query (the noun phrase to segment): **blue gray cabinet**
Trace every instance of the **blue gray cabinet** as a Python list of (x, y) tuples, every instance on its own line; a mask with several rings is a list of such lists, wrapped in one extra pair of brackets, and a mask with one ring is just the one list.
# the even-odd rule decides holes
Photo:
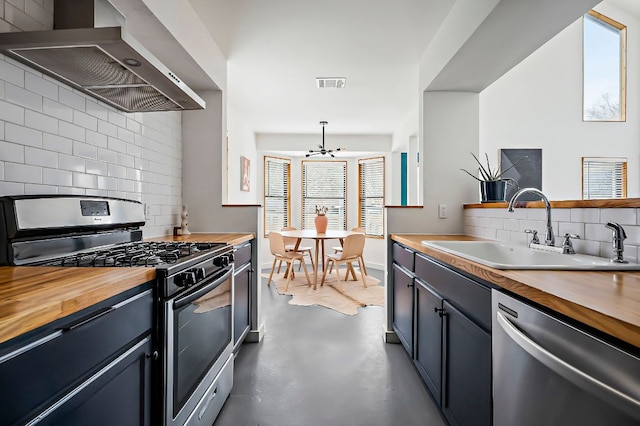
[(0, 425), (27, 424), (37, 419), (42, 424), (84, 425), (91, 424), (152, 425), (151, 414), (152, 363), (154, 358), (151, 333), (153, 326), (153, 290), (149, 284), (113, 298), (4, 343), (0, 347), (0, 408)]
[(250, 328), (251, 300), (251, 284), (254, 272), (252, 261), (252, 242), (250, 241), (235, 247), (234, 264), (233, 313), (234, 341), (234, 350), (237, 350), (244, 339)]
[(394, 242), (392, 248), (393, 258), (391, 284), (393, 328), (413, 360), (417, 370), (450, 425), (491, 425), (492, 386), (491, 375), (491, 295), (489, 287), (421, 253), (417, 253), (406, 247)]

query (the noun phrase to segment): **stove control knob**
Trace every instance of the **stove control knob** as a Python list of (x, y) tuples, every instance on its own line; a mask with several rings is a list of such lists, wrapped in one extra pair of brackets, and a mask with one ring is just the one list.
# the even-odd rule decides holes
[(222, 268), (229, 266), (230, 263), (228, 255), (222, 255), (213, 259), (213, 264), (218, 267), (224, 267)]
[(203, 267), (199, 268), (197, 268), (194, 270), (196, 277), (197, 280), (201, 280), (205, 278), (206, 276), (206, 269)]
[(174, 281), (177, 286), (184, 287), (189, 287), (195, 284), (196, 282), (196, 273), (194, 272), (188, 271), (190, 272), (184, 272), (179, 274), (175, 277), (175, 281)]

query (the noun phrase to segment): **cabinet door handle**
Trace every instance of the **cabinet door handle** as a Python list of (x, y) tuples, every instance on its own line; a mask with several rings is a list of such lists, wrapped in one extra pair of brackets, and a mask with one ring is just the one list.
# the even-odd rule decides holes
[(411, 282), (407, 284), (407, 287), (414, 287), (414, 284), (412, 280)]
[(434, 312), (438, 314), (440, 318), (444, 317), (444, 316), (448, 315), (444, 308), (439, 308), (435, 307), (434, 310)]
[(98, 313), (93, 313), (86, 317), (80, 319), (74, 323), (62, 328), (63, 331), (69, 331), (79, 327), (97, 319), (115, 310), (115, 307), (111, 306), (103, 309), (97, 312)]
[(440, 309), (439, 316), (443, 318), (442, 325), (442, 370), (441, 381), (442, 396), (441, 394), (442, 402), (442, 406), (447, 409), (448, 406), (448, 378), (449, 374), (448, 369), (448, 319), (444, 317), (447, 315), (444, 309)]

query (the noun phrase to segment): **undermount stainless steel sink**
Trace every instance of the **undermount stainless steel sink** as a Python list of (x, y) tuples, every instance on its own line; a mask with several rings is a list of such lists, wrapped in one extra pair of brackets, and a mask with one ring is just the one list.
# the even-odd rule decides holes
[(565, 254), (532, 249), (527, 246), (496, 241), (446, 241), (424, 240), (421, 245), (433, 248), (497, 269), (539, 269), (562, 270), (640, 270), (640, 264), (632, 263), (615, 263), (606, 258), (581, 254)]

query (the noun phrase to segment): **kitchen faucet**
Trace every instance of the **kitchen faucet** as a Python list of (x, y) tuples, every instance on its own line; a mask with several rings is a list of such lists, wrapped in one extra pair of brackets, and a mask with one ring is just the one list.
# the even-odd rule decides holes
[(629, 263), (623, 259), (624, 241), (627, 237), (625, 232), (622, 226), (617, 223), (613, 222), (609, 222), (604, 226), (613, 231), (613, 246), (614, 256), (611, 260), (611, 262), (618, 263)]
[(542, 200), (545, 204), (546, 212), (546, 216), (547, 224), (546, 222), (545, 241), (545, 245), (550, 246), (555, 246), (555, 239), (552, 227), (551, 220), (551, 207), (549, 201), (545, 195), (539, 190), (535, 188), (523, 188), (516, 192), (509, 202), (508, 209), (509, 212), (514, 212), (514, 205), (517, 198), (521, 195), (525, 193), (530, 192), (534, 193), (540, 196)]

